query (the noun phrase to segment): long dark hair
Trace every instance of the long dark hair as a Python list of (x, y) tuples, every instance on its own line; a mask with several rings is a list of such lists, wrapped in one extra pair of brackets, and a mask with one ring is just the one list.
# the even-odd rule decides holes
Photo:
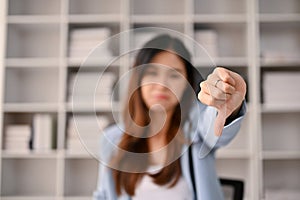
[[(179, 155), (182, 149), (182, 142), (178, 141), (172, 142), (172, 145), (169, 144), (177, 133), (183, 134), (181, 125), (188, 119), (188, 113), (190, 108), (192, 97), (198, 89), (198, 84), (195, 77), (201, 77), (198, 72), (191, 63), (191, 55), (183, 43), (177, 38), (164, 34), (165, 35), (160, 35), (147, 42), (139, 52), (136, 57), (133, 68), (149, 63), (158, 53), (165, 51), (169, 51), (177, 55), (184, 62), (188, 83), (193, 87), (194, 91), (186, 89), (184, 92), (183, 97), (177, 105), (171, 118), (172, 122), (168, 128), (166, 141), (168, 144), (167, 159), (171, 161), (177, 155)], [(124, 108), (123, 117), (125, 131), (118, 146), (123, 150), (136, 153), (148, 153), (149, 149), (146, 137), (135, 137), (127, 133), (133, 133), (140, 136), (147, 134), (147, 129), (137, 129), (132, 124), (134, 123), (140, 126), (145, 127), (150, 123), (149, 110), (142, 98), (140, 86), (143, 75), (147, 67), (143, 67), (142, 70), (133, 70), (133, 72), (129, 84), (129, 90), (128, 103)], [(116, 192), (119, 196), (123, 190), (130, 195), (134, 197), (136, 185), (145, 173), (140, 173), (142, 168), (145, 172), (149, 164), (149, 158), (145, 157), (139, 162), (139, 166), (136, 166), (136, 161), (132, 160), (135, 158), (126, 157), (120, 150), (112, 160), (115, 166), (117, 164), (121, 168), (125, 166), (133, 170), (139, 168), (138, 173), (128, 172), (113, 169), (113, 176), (115, 183)], [(160, 185), (164, 185), (168, 183), (170, 187), (174, 186), (177, 182), (181, 175), (181, 170), (179, 158), (176, 158), (175, 161), (162, 168), (158, 173), (151, 175), (155, 183)]]

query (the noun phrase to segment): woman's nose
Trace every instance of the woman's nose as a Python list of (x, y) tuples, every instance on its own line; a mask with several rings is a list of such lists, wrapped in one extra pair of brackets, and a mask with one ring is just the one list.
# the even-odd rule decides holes
[(156, 83), (158, 84), (155, 84), (159, 87), (165, 88), (169, 88), (169, 85), (168, 76), (164, 74), (160, 74), (157, 79)]

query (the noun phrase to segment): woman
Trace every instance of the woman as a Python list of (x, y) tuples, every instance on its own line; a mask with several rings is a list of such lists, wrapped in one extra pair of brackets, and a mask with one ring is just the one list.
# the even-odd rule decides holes
[[(223, 68), (216, 68), (212, 74), (208, 76), (207, 80), (201, 82), (201, 92), (197, 87), (201, 81), (197, 72), (190, 62), (190, 55), (188, 51), (180, 40), (166, 35), (160, 35), (148, 42), (138, 53), (133, 69), (129, 86), (128, 97), (123, 116), (124, 124), (108, 128), (104, 134), (101, 149), (102, 154), (106, 154), (100, 159), (105, 162), (100, 164), (98, 189), (94, 194), (94, 200), (107, 199), (111, 200), (118, 199), (136, 200), (155, 199), (190, 200), (194, 199), (213, 200), (224, 199), (215, 169), (215, 162), (214, 153), (216, 149), (229, 143), (239, 130), (242, 117), (245, 112), (244, 99), (246, 91), (246, 84), (240, 75)], [(210, 126), (213, 117), (216, 117), (213, 132)], [(197, 93), (201, 102), (193, 100)], [(202, 155), (199, 159), (199, 150)], [(204, 155), (202, 149), (206, 149)]]

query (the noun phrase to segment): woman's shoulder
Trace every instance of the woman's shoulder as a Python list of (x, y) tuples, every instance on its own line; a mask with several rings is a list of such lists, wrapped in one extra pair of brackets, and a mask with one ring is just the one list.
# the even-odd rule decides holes
[(119, 142), (120, 139), (123, 134), (123, 129), (121, 125), (117, 124), (112, 124), (114, 125), (111, 125), (105, 128), (103, 132), (103, 137), (106, 138), (110, 142), (115, 144)]
[(118, 150), (118, 145), (123, 134), (122, 128), (116, 124), (114, 125), (112, 125), (104, 129), (100, 137), (100, 144), (99, 159), (104, 163), (109, 163), (111, 159), (112, 154)]

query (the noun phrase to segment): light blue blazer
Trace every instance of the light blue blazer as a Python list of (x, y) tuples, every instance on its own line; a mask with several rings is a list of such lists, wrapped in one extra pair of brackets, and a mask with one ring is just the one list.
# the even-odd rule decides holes
[[(239, 117), (224, 127), (221, 137), (214, 136), (214, 120), (217, 113), (215, 108), (204, 105), (198, 101), (192, 107), (189, 117), (191, 124), (183, 126), (185, 131), (188, 127), (192, 127), (187, 136), (191, 138), (193, 142), (191, 147), (193, 159), (196, 190), (197, 196), (197, 200), (222, 200), (224, 199), (220, 184), (219, 179), (216, 173), (215, 164), (215, 152), (219, 147), (227, 145), (234, 137), (240, 128), (241, 122), (246, 112), (246, 107), (244, 102), (239, 114)], [(117, 125), (110, 127), (105, 131), (104, 135), (105, 141), (102, 137), (100, 158), (101, 162), (99, 165), (99, 174), (97, 190), (93, 194), (95, 200), (130, 200), (131, 198), (126, 194), (117, 197), (114, 186), (114, 181), (112, 177), (112, 172), (110, 168), (106, 166), (103, 162), (108, 163), (111, 156), (111, 153), (116, 146), (118, 144), (123, 133)], [(190, 174), (189, 157), (187, 147), (184, 147), (182, 153), (180, 160), (182, 169), (182, 174), (187, 182), (192, 192), (193, 188)]]

